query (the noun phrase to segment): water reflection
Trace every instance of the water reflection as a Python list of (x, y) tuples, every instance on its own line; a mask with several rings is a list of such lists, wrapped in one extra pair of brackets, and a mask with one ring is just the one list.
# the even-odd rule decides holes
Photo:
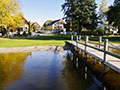
[(4, 88), (2, 87), (6, 88), (13, 82), (21, 78), (24, 72), (23, 66), (24, 68), (25, 61), (28, 55), (30, 55), (30, 53), (16, 53), (12, 54), (14, 53), (10, 53), (8, 54), (0, 54), (0, 90)]
[[(105, 89), (102, 87), (104, 87), (100, 81), (96, 79), (95, 75), (91, 73), (91, 72), (87, 67), (84, 61), (83, 63), (83, 60), (79, 60), (77, 56), (78, 55), (76, 55), (72, 53), (73, 54), (69, 54), (68, 53), (67, 58), (65, 62), (65, 67), (62, 72), (62, 76), (63, 75), (65, 79), (68, 84), (69, 88), (69, 90), (96, 90), (101, 89), (101, 90)], [(70, 57), (72, 56), (73, 58)]]
[[(59, 52), (55, 51), (47, 51), (39, 52), (25, 53), (7, 54), (0, 54), (0, 90), (2, 89), (3, 90), (87, 90), (95, 90), (103, 88), (101, 87), (103, 86), (98, 86), (101, 84), (91, 72), (84, 62), (78, 58), (75, 54), (72, 54), (70, 53), (72, 52), (68, 50), (68, 51)], [(4, 88), (9, 87), (6, 89)], [(71, 56), (71, 55), (72, 55), (72, 59)]]

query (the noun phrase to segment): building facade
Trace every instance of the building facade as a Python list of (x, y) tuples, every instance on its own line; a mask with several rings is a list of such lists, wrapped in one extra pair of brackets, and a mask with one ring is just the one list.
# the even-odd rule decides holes
[(55, 30), (64, 30), (65, 28), (64, 27), (65, 21), (64, 23), (63, 19), (59, 19), (59, 20), (52, 21), (50, 24), (46, 25), (46, 29), (47, 27), (52, 29)]

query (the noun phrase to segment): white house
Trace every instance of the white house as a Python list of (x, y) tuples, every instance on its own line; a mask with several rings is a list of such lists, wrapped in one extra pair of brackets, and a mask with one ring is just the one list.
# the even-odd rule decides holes
[(52, 29), (55, 30), (65, 30), (64, 26), (65, 22), (64, 23), (63, 19), (58, 19), (60, 20), (55, 20), (50, 23), (51, 24), (46, 25), (46, 27), (52, 26)]

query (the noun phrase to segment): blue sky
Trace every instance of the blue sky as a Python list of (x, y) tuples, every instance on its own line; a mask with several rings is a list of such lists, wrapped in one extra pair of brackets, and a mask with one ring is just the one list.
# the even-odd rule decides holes
[[(59, 19), (63, 17), (63, 12), (61, 10), (61, 6), (64, 2), (66, 0), (22, 0), (22, 10), (25, 18), (29, 21), (33, 22), (37, 22), (42, 26), (45, 21), (48, 20), (54, 20)], [(108, 0), (108, 5), (114, 4), (113, 3), (114, 0)], [(96, 3), (99, 5), (100, 4), (102, 0), (96, 0)]]

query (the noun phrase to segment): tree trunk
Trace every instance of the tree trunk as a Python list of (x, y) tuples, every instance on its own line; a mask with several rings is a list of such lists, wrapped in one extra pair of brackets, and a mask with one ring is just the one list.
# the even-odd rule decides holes
[(80, 23), (79, 21), (79, 23), (78, 26), (79, 24), (78, 29), (78, 35), (81, 35), (82, 27)]

